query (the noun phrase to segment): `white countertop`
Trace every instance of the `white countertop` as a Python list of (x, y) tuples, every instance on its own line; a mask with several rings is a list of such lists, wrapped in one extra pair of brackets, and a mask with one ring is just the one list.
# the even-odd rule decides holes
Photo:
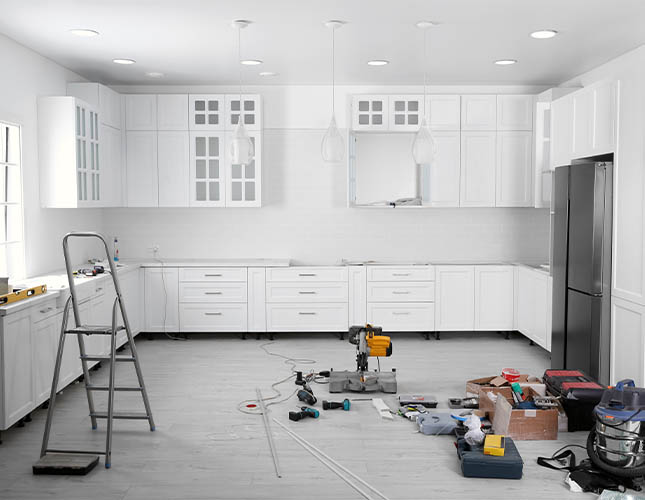
[(290, 259), (268, 259), (256, 258), (216, 259), (173, 259), (162, 258), (153, 260), (143, 260), (139, 261), (140, 267), (234, 267), (289, 267), (291, 263)]

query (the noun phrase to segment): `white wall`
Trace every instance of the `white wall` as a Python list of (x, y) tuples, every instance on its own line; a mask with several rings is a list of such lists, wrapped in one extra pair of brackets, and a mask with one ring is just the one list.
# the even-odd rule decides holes
[[(0, 59), (3, 69), (0, 79), (0, 119), (20, 125), (22, 133), (22, 153), (23, 191), (26, 267), (26, 276), (32, 276), (63, 267), (61, 242), (63, 234), (71, 230), (101, 230), (101, 221), (102, 215), (100, 210), (40, 209), (39, 190), (37, 133), (37, 97), (44, 95), (65, 95), (67, 81), (81, 81), (81, 77), (0, 34)], [(84, 261), (91, 254), (93, 246), (83, 242), (77, 247), (81, 250), (73, 254), (76, 262)]]

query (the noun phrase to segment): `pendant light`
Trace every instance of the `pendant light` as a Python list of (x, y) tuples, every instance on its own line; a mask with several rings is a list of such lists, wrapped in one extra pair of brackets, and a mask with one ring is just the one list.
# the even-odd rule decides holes
[(415, 163), (419, 165), (428, 165), (433, 163), (436, 153), (436, 143), (427, 121), (426, 106), (427, 62), (427, 30), (436, 24), (429, 21), (419, 21), (416, 26), (423, 30), (424, 55), (423, 58), (424, 71), (423, 94), (423, 115), (419, 129), (415, 136), (412, 147), (412, 152)]
[(346, 23), (338, 20), (330, 20), (325, 23), (326, 27), (331, 29), (332, 33), (332, 114), (330, 123), (323, 138), (321, 146), (321, 151), (323, 160), (328, 163), (340, 163), (344, 155), (344, 142), (341, 134), (337, 126), (335, 116), (335, 31)]
[(238, 122), (234, 130), (232, 139), (229, 148), (230, 159), (232, 164), (239, 165), (247, 165), (254, 159), (254, 145), (245, 128), (243, 122), (242, 78), (241, 47), (241, 30), (247, 27), (252, 22), (247, 20), (234, 20), (232, 24), (238, 31), (238, 52), (239, 78), (239, 117)]

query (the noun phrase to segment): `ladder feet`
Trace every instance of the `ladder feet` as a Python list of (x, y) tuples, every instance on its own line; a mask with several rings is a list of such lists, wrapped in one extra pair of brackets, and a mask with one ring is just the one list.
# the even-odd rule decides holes
[(105, 466), (105, 468), (108, 469), (112, 468), (111, 467), (111, 463), (107, 463), (106, 461)]
[(92, 430), (97, 430), (97, 425), (93, 425), (91, 426)]
[(155, 426), (151, 426), (150, 429), (151, 432), (153, 432), (157, 429), (156, 428)]

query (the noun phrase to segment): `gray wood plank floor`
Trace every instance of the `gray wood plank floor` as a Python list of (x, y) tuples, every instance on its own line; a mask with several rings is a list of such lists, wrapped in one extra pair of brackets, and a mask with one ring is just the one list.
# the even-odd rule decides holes
[[(190, 499), (355, 499), (361, 497), (273, 424), (273, 431), (284, 478), (276, 479), (261, 417), (239, 413), (237, 402), (254, 397), (256, 386), (268, 397), (271, 384), (290, 373), (281, 359), (269, 356), (258, 347), (268, 341), (241, 340), (235, 335), (193, 335), (186, 343), (157, 337), (152, 341), (136, 339), (158, 431), (151, 433), (141, 421), (116, 421), (112, 470), (105, 470), (102, 463), (85, 477), (32, 476), (31, 464), (37, 460), (46, 411), (35, 411), (31, 422), (3, 433), (4, 444), (0, 445), (0, 499), (111, 499), (117, 500)], [(370, 402), (356, 402), (350, 411), (321, 411), (321, 418), (290, 423), (286, 414), (297, 407), (295, 395), (290, 401), (271, 407), (270, 414), (393, 499), (504, 499), (585, 498), (568, 492), (563, 474), (536, 466), (535, 457), (549, 454), (567, 443), (584, 444), (586, 433), (561, 433), (559, 441), (517, 442), (526, 465), (522, 481), (468, 479), (461, 477), (452, 437), (416, 434), (413, 425), (404, 419), (381, 421)], [(411, 334), (393, 335), (394, 356), (381, 360), (381, 369), (397, 368), (399, 393), (429, 393), (438, 396), (441, 408), (448, 409), (447, 397), (464, 395), (465, 380), (496, 373), (508, 365), (539, 376), (549, 364), (548, 354), (519, 335), (507, 341), (495, 333), (445, 333), (439, 342)], [(316, 365), (301, 365), (302, 370), (351, 369), (355, 366), (355, 347), (328, 334), (281, 334), (267, 349), (287, 356), (316, 359)], [(104, 447), (104, 421), (96, 432), (90, 429), (83, 386), (78, 383), (65, 390), (58, 402), (51, 444)], [(116, 393), (116, 409), (142, 409), (136, 394)], [(132, 382), (132, 367), (119, 366), (117, 382)], [(339, 400), (341, 395), (329, 396), (326, 385), (313, 385), (317, 398)], [(106, 381), (107, 368), (94, 372), (96, 381)], [(280, 386), (286, 396), (296, 387), (290, 382)], [(396, 396), (383, 397), (395, 409)], [(584, 450), (575, 450), (580, 458)]]

